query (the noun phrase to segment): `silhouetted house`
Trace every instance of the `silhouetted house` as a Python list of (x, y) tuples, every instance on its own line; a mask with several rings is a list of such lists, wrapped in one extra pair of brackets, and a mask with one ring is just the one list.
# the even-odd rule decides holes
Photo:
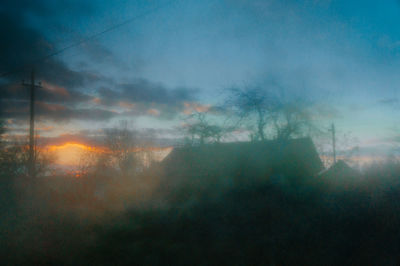
[(200, 189), (205, 186), (227, 186), (235, 184), (249, 184), (271, 178), (286, 178), (311, 177), (316, 175), (323, 169), (323, 165), (312, 141), (309, 137), (281, 142), (275, 141), (223, 143), (175, 148), (161, 163), (166, 181), (165, 186), (190, 185), (196, 189)]
[(333, 188), (351, 188), (356, 186), (360, 181), (362, 176), (361, 172), (351, 167), (345, 162), (343, 160), (339, 160), (336, 164), (333, 165), (329, 168), (319, 173), (319, 177), (323, 183), (328, 184)]
[(361, 173), (355, 169), (351, 167), (345, 162), (343, 160), (339, 160), (333, 165), (329, 168), (325, 170), (318, 174), (323, 178), (327, 178), (332, 179), (332, 178), (336, 179), (338, 178), (342, 179), (358, 177)]

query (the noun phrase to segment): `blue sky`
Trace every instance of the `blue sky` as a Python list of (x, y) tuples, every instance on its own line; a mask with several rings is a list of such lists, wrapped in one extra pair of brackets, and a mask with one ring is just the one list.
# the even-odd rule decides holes
[[(52, 86), (64, 88), (71, 96), (70, 102), (45, 100), (55, 113), (47, 117), (44, 111), (41, 123), (54, 125), (54, 130), (42, 134), (53, 137), (66, 132), (77, 135), (83, 132), (113, 126), (119, 119), (130, 119), (139, 128), (163, 128), (165, 132), (179, 125), (185, 102), (214, 105), (222, 101), (221, 91), (226, 87), (255, 84), (267, 87), (277, 83), (290, 95), (301, 96), (331, 111), (320, 117), (323, 127), (334, 121), (342, 132), (350, 132), (359, 139), (361, 145), (381, 145), (393, 136), (397, 121), (399, 100), (400, 16), (400, 1), (328, 1), (319, 0), (291, 1), (265, 0), (147, 1), (63, 1), (56, 3), (52, 1), (38, 1), (37, 6), (25, 1), (18, 3), (7, 1), (1, 5), (0, 11), (10, 17), (5, 26), (17, 24), (18, 36), (4, 39), (7, 46), (0, 55), (4, 58), (23, 49), (28, 56), (6, 60), (1, 69), (5, 71), (31, 57), (60, 49), (127, 19), (141, 15), (155, 8), (159, 9), (128, 24), (63, 53), (51, 60), (58, 72), (45, 71), (49, 66), (39, 66), (39, 77)], [(29, 29), (34, 32), (37, 40), (44, 40), (37, 46), (12, 44), (24, 41), (20, 36)], [(6, 105), (6, 117), (14, 120), (13, 128), (23, 127), (23, 115), (8, 110)], [(30, 75), (21, 73), (3, 79), (4, 87)], [(4, 92), (1, 101), (10, 103), (19, 96)], [(82, 113), (88, 114), (83, 120)], [(160, 112), (154, 115), (153, 109)]]

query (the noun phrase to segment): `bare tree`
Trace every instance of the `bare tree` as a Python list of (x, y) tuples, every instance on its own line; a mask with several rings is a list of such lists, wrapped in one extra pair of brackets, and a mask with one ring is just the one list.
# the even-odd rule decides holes
[(0, 142), (1, 144), (3, 140), (2, 137), (3, 139), (3, 135), (5, 132), (4, 121), (2, 120), (0, 120)]
[(105, 135), (103, 141), (104, 147), (93, 147), (81, 155), (76, 173), (81, 177), (95, 177), (100, 180), (104, 178), (107, 179), (110, 177), (128, 177), (134, 175), (138, 169), (139, 164), (139, 160), (137, 152), (137, 144), (133, 130), (129, 129), (127, 121), (122, 120), (117, 127), (109, 128), (104, 130)]
[(5, 132), (4, 121), (2, 120), (0, 120), (0, 176), (6, 175), (6, 174), (10, 169), (10, 167), (8, 165), (8, 157), (6, 147), (3, 139), (3, 135)]
[(135, 156), (135, 140), (133, 131), (129, 130), (128, 126), (127, 121), (121, 121), (119, 127), (105, 130), (105, 144), (108, 150), (109, 154), (111, 158), (110, 162), (116, 165), (118, 170), (125, 176), (135, 170), (137, 162)]
[[(13, 138), (3, 142), (1, 149), (1, 171), (6, 174), (10, 176), (28, 176), (29, 160), (29, 147), (27, 139), (20, 140), (22, 139)], [(49, 151), (42, 148), (36, 146), (34, 151), (35, 161), (34, 170), (35, 176), (47, 175), (50, 173), (52, 164), (53, 164), (56, 158), (54, 154)]]
[(185, 133), (188, 137), (190, 144), (194, 144), (197, 140), (200, 145), (204, 144), (208, 142), (220, 142), (221, 139), (224, 133), (223, 127), (213, 124), (211, 124), (207, 118), (207, 114), (203, 112), (195, 112), (186, 117), (185, 122), (184, 129)]
[(233, 114), (239, 118), (237, 125), (243, 124), (244, 121), (249, 122), (249, 121), (255, 123), (256, 130), (252, 135), (252, 139), (257, 139), (264, 140), (267, 138), (266, 133), (266, 128), (272, 119), (277, 106), (276, 97), (268, 91), (260, 87), (254, 87), (236, 88), (229, 88), (229, 96), (226, 104), (229, 109), (232, 110)]
[(76, 172), (76, 177), (86, 177), (91, 174), (92, 174), (95, 169), (96, 164), (99, 159), (98, 152), (95, 152), (95, 150), (89, 149), (90, 150), (85, 150), (80, 156)]
[(276, 100), (275, 109), (272, 114), (273, 125), (275, 133), (275, 139), (279, 140), (284, 141), (288, 140), (294, 137), (300, 137), (305, 135), (309, 135), (311, 130), (315, 130), (316, 127), (312, 119), (311, 105), (309, 103), (308, 105), (303, 101), (298, 99), (295, 101), (286, 101), (284, 99), (280, 100)]

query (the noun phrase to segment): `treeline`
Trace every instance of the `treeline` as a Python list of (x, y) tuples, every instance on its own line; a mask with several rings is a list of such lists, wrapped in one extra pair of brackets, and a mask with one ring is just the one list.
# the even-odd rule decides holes
[[(6, 264), (43, 265), (167, 265), (322, 265), (395, 265), (399, 263), (400, 245), (398, 228), (400, 224), (400, 162), (394, 161), (372, 165), (356, 176), (349, 176), (345, 182), (339, 178), (327, 180), (321, 177), (297, 175), (285, 177), (286, 182), (280, 182), (268, 176), (257, 177), (257, 172), (242, 174), (241, 178), (258, 182), (240, 182), (228, 189), (221, 189), (216, 192), (211, 185), (200, 191), (195, 187), (183, 184), (167, 195), (163, 192), (168, 184), (168, 178), (158, 181), (163, 175), (162, 168), (157, 166), (137, 174), (135, 182), (125, 183), (122, 176), (109, 177), (106, 183), (89, 175), (82, 178), (60, 178), (56, 181), (48, 179), (38, 183), (28, 183), (29, 187), (14, 191), (14, 197), (18, 198), (19, 206), (15, 209), (7, 211), (7, 219), (3, 221), (1, 254)], [(26, 196), (22, 201), (21, 194), (22, 190)], [(184, 197), (176, 197), (180, 193), (185, 193)]]

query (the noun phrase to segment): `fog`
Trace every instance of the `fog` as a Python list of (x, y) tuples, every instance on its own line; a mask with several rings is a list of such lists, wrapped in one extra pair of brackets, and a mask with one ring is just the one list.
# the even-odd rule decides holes
[(266, 0), (144, 1), (140, 0), (118, 1), (5, 1), (0, 4), (0, 256), (3, 265), (398, 265), (400, 261), (400, 216), (399, 103), (398, 84), (400, 1), (391, 0), (377, 5), (375, 1), (288, 1)]
[[(340, 161), (326, 170), (310, 138), (296, 138), (287, 140), (275, 140), (194, 144), (176, 147), (161, 161), (154, 161), (145, 167), (140, 165), (139, 157), (121, 157), (120, 150), (113, 154), (95, 154), (93, 164), (81, 169), (79, 176), (60, 172), (51, 174), (37, 174), (34, 179), (27, 175), (2, 171), (1, 232), (1, 249), (3, 261), (9, 264), (40, 265), (44, 264), (99, 265), (115, 264), (119, 265), (210, 264), (230, 263), (249, 264), (345, 264), (350, 261), (355, 264), (376, 263), (392, 264), (396, 262), (398, 253), (397, 228), (399, 222), (397, 197), (400, 187), (399, 177), (400, 165), (397, 160), (371, 164), (361, 172)], [(128, 170), (115, 165), (125, 165), (114, 158), (129, 158)]]

